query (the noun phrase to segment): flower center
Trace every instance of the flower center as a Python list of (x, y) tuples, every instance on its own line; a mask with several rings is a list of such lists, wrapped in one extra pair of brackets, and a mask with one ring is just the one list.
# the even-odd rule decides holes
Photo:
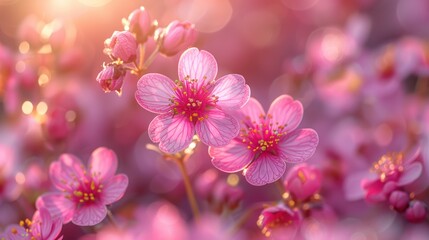
[(241, 129), (240, 137), (242, 138), (242, 143), (247, 144), (247, 148), (252, 150), (253, 152), (260, 151), (262, 152), (267, 151), (273, 154), (277, 154), (277, 146), (281, 138), (285, 134), (284, 130), (284, 126), (277, 123), (271, 123), (272, 116), (270, 115), (266, 116), (261, 114), (259, 117), (259, 123), (252, 121), (250, 126), (246, 130), (246, 128)]
[(78, 188), (74, 190), (70, 198), (76, 203), (83, 204), (91, 204), (95, 202), (100, 196), (100, 192), (101, 194), (103, 186), (102, 184), (98, 184), (93, 181), (84, 181), (84, 182), (80, 184)]
[(398, 176), (404, 169), (403, 164), (403, 157), (404, 157), (402, 152), (391, 152), (393, 153), (388, 153), (382, 156), (377, 162), (373, 163), (371, 170), (378, 174), (380, 176), (380, 180), (383, 182), (387, 180), (389, 178), (394, 178)]
[(176, 87), (175, 89), (177, 97), (173, 97), (170, 101), (174, 115), (181, 114), (186, 116), (191, 122), (202, 121), (208, 117), (206, 110), (210, 108), (215, 106), (217, 101), (218, 101), (218, 97), (214, 95), (211, 95), (211, 89), (214, 82), (209, 82), (207, 85), (201, 86), (198, 85), (198, 80), (187, 77), (186, 76), (185, 81), (175, 80)]

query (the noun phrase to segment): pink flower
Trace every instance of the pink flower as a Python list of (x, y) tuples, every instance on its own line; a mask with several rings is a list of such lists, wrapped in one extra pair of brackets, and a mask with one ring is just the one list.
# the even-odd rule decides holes
[(105, 40), (105, 53), (113, 59), (116, 60), (120, 60), (126, 63), (130, 63), (136, 59), (137, 43), (135, 38), (131, 32), (125, 31), (115, 31), (110, 38)]
[(128, 179), (126, 175), (122, 174), (114, 175), (117, 168), (117, 160), (116, 155), (113, 151), (103, 147), (94, 150), (89, 161), (87, 170), (78, 158), (70, 154), (62, 154), (59, 159), (51, 164), (49, 171), (50, 177), (53, 184), (60, 192), (55, 192), (47, 193), (38, 198), (36, 204), (38, 208), (46, 207), (53, 217), (61, 216), (65, 224), (71, 221), (76, 225), (85, 226), (91, 226), (99, 223), (106, 217), (107, 211), (106, 205), (111, 204), (121, 199), (128, 185)]
[(403, 191), (397, 190), (396, 190), (392, 192), (389, 197), (389, 202), (394, 209), (400, 212), (404, 211), (409, 205), (410, 200), (409, 193)]
[(283, 236), (282, 239), (293, 239), (297, 232), (302, 222), (302, 217), (300, 212), (291, 209), (282, 204), (270, 207), (264, 209), (259, 216), (257, 223), (258, 227), (261, 228), (262, 232), (265, 236), (269, 237), (273, 235), (274, 238), (278, 237)]
[(411, 202), (409, 207), (406, 209), (405, 214), (406, 219), (411, 222), (421, 222), (425, 220), (427, 213), (427, 209), (424, 203), (418, 200), (415, 200)]
[(167, 28), (158, 33), (157, 39), (160, 45), (160, 52), (168, 56), (172, 56), (185, 49), (189, 47), (196, 41), (197, 37), (197, 33), (194, 27), (194, 25), (188, 22), (180, 22), (176, 20), (170, 23)]
[(149, 136), (153, 142), (159, 143), (159, 149), (167, 153), (175, 153), (185, 149), (190, 144), (195, 133), (199, 136), (200, 140), (207, 145), (218, 147), (228, 144), (239, 133), (239, 122), (228, 112), (240, 109), (248, 100), (250, 95), (250, 89), (241, 75), (230, 74), (215, 80), (218, 68), (215, 58), (207, 51), (191, 48), (184, 52), (179, 61), (179, 79), (175, 81), (161, 74), (151, 73), (145, 75), (137, 82), (136, 101), (146, 110), (160, 114), (152, 120), (148, 128)]
[(318, 193), (321, 187), (322, 177), (320, 170), (313, 166), (307, 165), (306, 163), (294, 166), (287, 175), (284, 181), (285, 188), (293, 197), (296, 200), (304, 201), (315, 194)]
[(96, 79), (99, 83), (103, 91), (107, 92), (114, 91), (121, 92), (121, 89), (123, 84), (123, 80), (125, 76), (126, 72), (122, 67), (123, 66), (119, 65), (113, 63), (111, 64), (107, 64), (103, 69), (98, 75)]
[(318, 135), (313, 129), (297, 129), (303, 117), (303, 108), (301, 102), (293, 100), (289, 95), (283, 95), (274, 100), (266, 114), (260, 103), (255, 99), (251, 98), (249, 102), (241, 110), (242, 116), (241, 120), (242, 128), (239, 136), (232, 140), (231, 143), (224, 147), (210, 147), (209, 152), (214, 166), (224, 172), (235, 172), (243, 170), (246, 179), (250, 184), (258, 186), (273, 182), (279, 179), (284, 173), (286, 169), (286, 162), (293, 163), (297, 163), (302, 162), (310, 158), (314, 153), (319, 140)]
[(128, 17), (128, 19), (126, 25), (126, 29), (137, 36), (136, 37), (137, 42), (142, 43), (146, 42), (149, 36), (153, 34), (155, 29), (157, 25), (157, 21), (152, 21), (150, 16), (149, 14), (144, 7), (140, 7), (140, 8), (133, 11)]
[(15, 224), (8, 226), (3, 234), (4, 235), (0, 235), (0, 239), (17, 240), (47, 240), (62, 239), (62, 237), (58, 237), (61, 231), (62, 227), (62, 223), (61, 219), (56, 218), (52, 218), (48, 210), (42, 208), (34, 213), (32, 220), (26, 219), (25, 221), (21, 221), (19, 225)]

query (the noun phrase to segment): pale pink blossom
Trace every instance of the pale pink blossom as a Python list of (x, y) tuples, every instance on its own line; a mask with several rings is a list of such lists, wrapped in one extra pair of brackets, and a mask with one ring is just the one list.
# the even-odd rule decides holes
[(116, 155), (113, 151), (103, 147), (100, 147), (93, 151), (87, 169), (78, 158), (70, 154), (62, 154), (59, 159), (51, 164), (49, 171), (50, 177), (53, 184), (59, 191), (55, 192), (46, 193), (39, 197), (36, 203), (38, 208), (46, 207), (53, 217), (61, 217), (64, 223), (72, 222), (77, 225), (84, 226), (91, 226), (99, 223), (106, 217), (107, 211), (106, 205), (109, 205), (121, 199), (128, 185), (128, 177), (123, 174), (115, 174), (117, 167), (117, 159)]
[(175, 153), (185, 149), (190, 144), (195, 132), (204, 144), (217, 147), (227, 145), (239, 132), (239, 123), (229, 112), (238, 110), (248, 101), (250, 94), (250, 89), (242, 75), (230, 74), (215, 80), (218, 69), (216, 60), (209, 52), (192, 48), (184, 52), (179, 60), (178, 71), (179, 79), (174, 81), (166, 76), (156, 73), (150, 73), (143, 76), (137, 83), (136, 100), (143, 108), (159, 115), (153, 119), (148, 128), (149, 136), (153, 142), (159, 143), (160, 150), (169, 153)]
[(133, 34), (127, 31), (115, 31), (110, 38), (105, 40), (104, 44), (106, 45), (104, 50), (106, 54), (115, 60), (120, 60), (126, 63), (129, 63), (135, 60), (137, 56), (136, 52), (138, 47), (137, 42)]
[(48, 210), (43, 207), (35, 212), (31, 220), (27, 219), (25, 221), (21, 221), (18, 226), (18, 224), (13, 224), (8, 226), (2, 235), (0, 235), (0, 239), (15, 240), (49, 240), (62, 239), (62, 235), (61, 237), (58, 236), (60, 233), (63, 225), (61, 219), (57, 218), (52, 218)]
[(304, 201), (315, 194), (319, 192), (322, 182), (322, 175), (320, 170), (313, 166), (305, 164), (298, 165), (294, 166), (287, 175), (284, 181), (285, 190), (289, 192), (293, 197), (296, 200)]
[(314, 153), (319, 140), (318, 135), (314, 129), (297, 129), (303, 117), (303, 108), (300, 102), (287, 95), (283, 95), (274, 100), (266, 114), (260, 103), (253, 98), (242, 108), (241, 129), (239, 136), (235, 138), (226, 147), (210, 147), (209, 152), (214, 166), (224, 172), (233, 172), (242, 171), (246, 179), (250, 184), (259, 186), (276, 181), (283, 175), (286, 169), (286, 163), (299, 163), (305, 161), (311, 157)]
[(180, 22), (176, 20), (168, 25), (165, 29), (161, 29), (157, 34), (156, 38), (159, 43), (160, 47), (159, 51), (167, 56), (171, 56), (175, 55), (179, 52), (184, 50), (192, 45), (196, 41), (197, 37), (197, 33), (194, 25), (188, 22)]

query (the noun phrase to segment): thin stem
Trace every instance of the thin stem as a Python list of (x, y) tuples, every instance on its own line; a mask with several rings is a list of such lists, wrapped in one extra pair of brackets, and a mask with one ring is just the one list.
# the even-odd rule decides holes
[(194, 192), (191, 184), (190, 179), (185, 166), (184, 162), (184, 158), (180, 158), (175, 161), (178, 165), (183, 178), (186, 191), (188, 199), (189, 202), (195, 219), (199, 219), (200, 214), (199, 211), (198, 206)]
[(140, 44), (139, 47), (139, 61), (137, 67), (140, 71), (142, 69), (144, 64), (145, 50), (145, 46), (144, 44)]
[(110, 210), (107, 210), (107, 216), (109, 220), (114, 227), (119, 228), (119, 226), (115, 218)]
[(281, 180), (280, 179), (275, 182), (276, 187), (278, 190), (282, 198), (283, 198), (284, 192), (285, 194), (285, 189), (283, 184)]
[(152, 63), (155, 59), (156, 56), (159, 52), (159, 47), (160, 49), (159, 43), (154, 50), (144, 63), (142, 67), (139, 69), (144, 72)]

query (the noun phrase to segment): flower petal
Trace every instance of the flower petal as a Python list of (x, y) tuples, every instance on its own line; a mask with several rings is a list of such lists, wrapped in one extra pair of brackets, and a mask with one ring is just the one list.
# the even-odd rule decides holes
[(118, 162), (117, 161), (117, 157), (114, 151), (111, 150), (104, 147), (99, 147), (92, 152), (88, 165), (88, 170), (90, 171), (91, 175), (94, 179), (98, 179), (101, 182), (105, 180), (113, 177), (117, 169)]
[(243, 128), (253, 127), (254, 123), (254, 122), (259, 123), (262, 121), (265, 121), (264, 114), (265, 116), (265, 111), (259, 101), (252, 97), (251, 97), (247, 103), (240, 109), (239, 115), (240, 115), (239, 119), (241, 120), (240, 124), (244, 125)]
[(318, 144), (319, 140), (318, 135), (315, 130), (306, 128), (308, 129), (299, 129), (289, 133), (284, 136), (280, 141), (278, 145), (279, 153), (282, 159), (283, 159), (287, 162), (296, 163), (305, 161), (311, 157), (314, 153)]
[(37, 209), (46, 208), (50, 214), (53, 219), (60, 218), (62, 219), (63, 224), (70, 222), (73, 216), (75, 208), (75, 204), (65, 196), (65, 193), (45, 193), (38, 198), (36, 202)]
[(41, 239), (52, 240), (56, 239), (56, 238), (60, 233), (62, 229), (62, 223), (61, 219), (52, 219), (52, 218), (49, 212), (46, 208), (40, 208), (33, 216), (32, 224), (31, 229), (32, 234), (41, 237)]
[(179, 80), (184, 81), (188, 79), (193, 79), (197, 80), (199, 87), (206, 85), (210, 82), (214, 80), (217, 74), (218, 69), (216, 60), (212, 54), (206, 51), (202, 50), (200, 51), (196, 48), (190, 48), (184, 52), (181, 56), (179, 60), (178, 69)]
[(104, 188), (102, 190), (102, 202), (106, 205), (110, 204), (117, 201), (122, 198), (125, 192), (128, 185), (128, 177), (124, 174), (119, 174), (115, 176), (110, 180), (104, 184)]
[(107, 209), (105, 205), (101, 204), (94, 204), (90, 205), (82, 205), (78, 208), (76, 210), (72, 220), (73, 223), (79, 226), (93, 226), (101, 222), (106, 217), (107, 213)]
[(235, 110), (241, 107), (249, 100), (250, 94), (250, 90), (249, 86), (245, 84), (245, 80), (243, 76), (236, 74), (229, 74), (217, 80), (211, 93), (217, 97), (218, 97), (217, 105), (223, 109)]
[(398, 180), (397, 184), (399, 185), (397, 186), (403, 186), (409, 184), (413, 182), (419, 178), (423, 171), (423, 167), (421, 163), (417, 162), (416, 162), (409, 164), (404, 170), (402, 174)]
[(175, 86), (174, 82), (170, 79), (162, 74), (154, 73), (149, 73), (141, 77), (137, 83), (137, 90), (135, 94), (136, 100), (140, 106), (149, 111), (155, 113), (160, 113), (158, 114), (167, 113), (170, 109), (171, 99), (177, 95), (174, 90)]
[(79, 184), (79, 180), (84, 177), (84, 172), (85, 168), (81, 161), (75, 156), (71, 154), (62, 154), (57, 161), (53, 162), (50, 166), (49, 172), (52, 183), (57, 189), (62, 190), (69, 190), (74, 188), (72, 187)]
[(214, 109), (207, 111), (207, 118), (196, 122), (195, 129), (201, 141), (207, 145), (215, 147), (219, 147), (224, 146), (230, 142), (234, 138), (238, 135), (239, 131), (239, 124), (237, 120), (231, 116), (217, 109)]
[(215, 147), (209, 147), (209, 154), (212, 158), (212, 164), (217, 168), (222, 171), (230, 173), (239, 171), (246, 167), (250, 163), (254, 157), (254, 153), (246, 147), (248, 146), (236, 139), (233, 139), (229, 144), (224, 147), (217, 148)]
[(256, 186), (260, 186), (277, 181), (284, 173), (286, 169), (286, 164), (283, 160), (276, 156), (269, 154), (265, 154), (263, 153), (251, 163), (248, 167), (244, 169), (243, 174), (249, 183)]
[(301, 121), (303, 116), (303, 107), (301, 103), (288, 95), (281, 95), (273, 101), (268, 111), (268, 115), (272, 116), (271, 122), (276, 125), (284, 126), (283, 131), (290, 132), (297, 128)]
[(161, 151), (168, 153), (176, 153), (188, 147), (192, 140), (194, 133), (194, 127), (193, 123), (188, 120), (185, 115), (177, 115), (166, 114), (155, 117), (149, 125), (148, 129), (148, 133), (150, 138), (153, 142), (160, 142), (159, 147)]

